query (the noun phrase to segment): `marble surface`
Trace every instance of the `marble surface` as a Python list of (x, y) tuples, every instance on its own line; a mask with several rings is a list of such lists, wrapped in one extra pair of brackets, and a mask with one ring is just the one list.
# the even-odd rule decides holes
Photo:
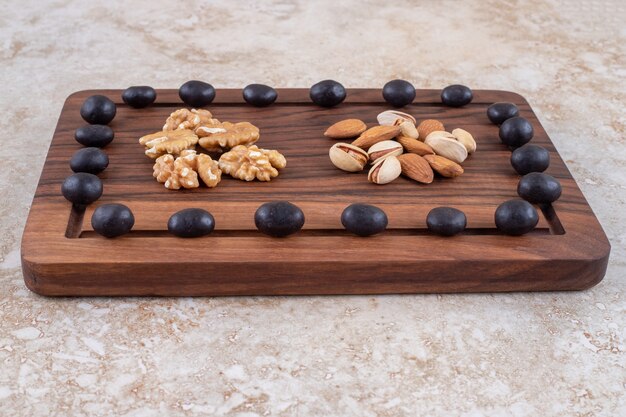
[[(622, 217), (626, 209), (626, 89), (626, 4), (622, 1), (558, 1), (388, 2), (324, 1), (210, 2), (120, 1), (27, 0), (3, 3), (0, 18), (1, 137), (0, 204), (0, 414), (8, 416), (382, 416), (626, 416), (626, 347), (626, 227)], [(395, 77), (407, 78), (421, 88), (438, 88), (457, 81), (478, 88), (506, 89), (522, 93), (535, 109), (606, 230), (613, 246), (609, 269), (603, 282), (589, 291), (573, 293), (341, 297), (294, 297), (131, 299), (46, 299), (29, 292), (23, 284), (19, 261), (19, 242), (31, 199), (64, 98), (75, 90), (144, 84), (172, 88), (191, 78), (207, 79), (218, 87), (241, 87), (251, 81), (286, 87), (306, 87), (323, 78), (336, 78), (349, 87), (376, 87)]]

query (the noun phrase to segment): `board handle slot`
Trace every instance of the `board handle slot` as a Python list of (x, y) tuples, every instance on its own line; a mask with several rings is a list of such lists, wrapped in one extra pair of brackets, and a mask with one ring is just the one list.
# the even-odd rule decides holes
[(565, 230), (552, 204), (540, 204), (539, 207), (550, 228), (550, 232), (555, 235), (565, 235)]
[[(155, 102), (149, 106), (151, 107), (158, 108), (169, 108), (176, 109), (185, 107), (186, 108), (192, 107), (183, 102)], [(281, 102), (275, 102), (270, 106), (310, 107), (314, 104), (308, 101), (292, 101), (286, 100)], [(414, 107), (424, 107), (445, 109), (449, 110), (451, 108), (442, 103), (422, 102), (414, 102), (407, 105), (407, 108)], [(372, 106), (372, 104), (387, 106), (391, 106), (383, 100), (379, 102), (365, 101), (346, 101), (346, 104), (357, 106)], [(247, 105), (243, 100), (241, 101), (223, 101), (215, 104), (221, 107), (239, 107)], [(464, 106), (464, 108), (481, 108), (494, 103), (490, 102), (473, 102)], [(121, 102), (115, 104), (119, 108), (125, 108), (132, 109), (132, 107)], [(329, 110), (324, 108), (320, 108), (320, 110)]]
[(86, 205), (72, 205), (72, 209), (70, 211), (68, 222), (65, 233), (65, 238), (79, 238), (81, 234), (83, 221), (86, 209)]
[[(339, 236), (352, 237), (356, 236), (343, 229), (305, 229), (298, 232), (295, 236), (319, 237), (328, 236), (341, 237)], [(209, 238), (227, 237), (232, 238), (256, 237), (263, 236), (258, 230), (215, 230), (210, 234), (205, 237)], [(387, 229), (381, 234), (387, 236), (433, 236), (432, 232), (425, 228), (415, 228), (413, 229)], [(125, 235), (125, 237), (136, 238), (152, 238), (175, 237), (166, 230), (134, 230)], [(467, 228), (459, 235), (503, 235), (495, 228)], [(537, 228), (528, 233), (528, 235), (548, 235), (552, 233), (549, 228)], [(78, 238), (88, 238), (101, 237), (94, 231), (90, 230), (86, 230), (79, 233)]]

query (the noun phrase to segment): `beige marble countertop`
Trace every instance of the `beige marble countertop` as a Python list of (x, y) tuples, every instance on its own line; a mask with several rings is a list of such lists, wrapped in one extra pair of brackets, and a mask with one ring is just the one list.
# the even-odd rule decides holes
[[(625, 131), (626, 86), (626, 4), (622, 1), (504, 1), (442, 2), (271, 1), (167, 2), (163, 1), (97, 2), (73, 0), (25, 1), (3, 3), (0, 19), (1, 136), (0, 161), (0, 414), (4, 416), (427, 416), (626, 416), (626, 319), (626, 147)], [(605, 281), (589, 291), (572, 293), (473, 295), (128, 299), (47, 299), (31, 293), (23, 284), (19, 260), (20, 237), (40, 171), (64, 98), (76, 89), (121, 88), (136, 84), (175, 88), (188, 79), (204, 79), (219, 87), (240, 87), (254, 81), (282, 87), (306, 87), (323, 78), (336, 78), (349, 87), (376, 87), (395, 77), (409, 79), (420, 88), (440, 88), (456, 81), (473, 87), (518, 91), (530, 101), (603, 225), (614, 247)]]

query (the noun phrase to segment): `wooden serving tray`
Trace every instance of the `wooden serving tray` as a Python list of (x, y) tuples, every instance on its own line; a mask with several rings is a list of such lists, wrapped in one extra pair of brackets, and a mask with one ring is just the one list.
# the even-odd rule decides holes
[[(155, 105), (140, 110), (127, 107), (121, 100), (121, 90), (80, 91), (66, 100), (54, 135), (24, 231), (21, 254), (25, 284), (34, 292), (50, 296), (71, 295), (179, 295), (346, 294), (579, 290), (593, 286), (604, 277), (611, 247), (600, 225), (575, 182), (526, 100), (518, 94), (500, 91), (475, 91), (473, 103), (459, 109), (442, 106), (438, 90), (419, 90), (414, 103), (402, 109), (419, 119), (437, 118), (450, 130), (461, 126), (476, 137), (479, 150), (464, 163), (465, 174), (455, 179), (436, 178), (431, 185), (422, 185), (402, 177), (384, 186), (368, 183), (366, 171), (352, 175), (335, 169), (327, 155), (333, 142), (322, 135), (331, 123), (347, 118), (359, 118), (373, 126), (378, 113), (389, 108), (377, 89), (349, 89), (346, 102), (330, 110), (311, 103), (307, 89), (281, 89), (276, 103), (266, 108), (255, 108), (243, 102), (241, 90), (218, 90), (215, 102), (208, 107), (219, 120), (252, 122), (262, 130), (258, 146), (281, 151), (289, 163), (277, 179), (268, 183), (240, 181), (225, 175), (217, 188), (169, 191), (152, 178), (152, 161), (145, 157), (137, 138), (160, 129), (169, 113), (184, 106), (175, 90), (160, 90)], [(510, 152), (498, 139), (498, 127), (488, 122), (486, 107), (496, 101), (514, 102), (535, 128), (533, 143), (546, 147), (551, 152), (551, 165), (546, 172), (561, 180), (563, 196), (551, 206), (539, 207), (540, 221), (535, 231), (520, 237), (505, 236), (495, 229), (493, 217), (498, 204), (515, 197), (519, 177), (509, 164)], [(61, 182), (70, 174), (69, 159), (81, 146), (73, 138), (74, 130), (85, 124), (78, 112), (83, 101), (92, 94), (104, 94), (117, 103), (117, 116), (110, 125), (115, 130), (115, 140), (105, 148), (111, 163), (101, 175), (105, 194), (81, 214), (60, 193)], [(255, 230), (253, 216), (259, 205), (272, 200), (287, 200), (301, 207), (307, 220), (302, 231), (287, 238), (271, 238)], [(341, 227), (340, 216), (345, 207), (354, 202), (371, 203), (387, 211), (390, 227), (382, 234), (367, 239), (351, 235)], [(130, 234), (114, 239), (102, 238), (91, 229), (90, 218), (97, 205), (116, 202), (129, 206), (137, 222)], [(195, 239), (180, 239), (167, 233), (167, 220), (175, 211), (191, 207), (205, 208), (215, 216), (216, 229), (212, 235)], [(428, 210), (441, 205), (457, 207), (467, 213), (468, 227), (463, 234), (450, 238), (434, 236), (424, 226)]]

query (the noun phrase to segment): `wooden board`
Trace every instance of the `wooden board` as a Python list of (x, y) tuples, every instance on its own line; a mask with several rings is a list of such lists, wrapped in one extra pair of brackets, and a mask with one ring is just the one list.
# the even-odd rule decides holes
[[(287, 157), (288, 167), (271, 183), (248, 183), (225, 176), (218, 187), (170, 192), (152, 178), (152, 161), (145, 157), (137, 137), (159, 130), (170, 112), (184, 106), (175, 90), (160, 90), (155, 105), (137, 111), (121, 103), (121, 90), (81, 91), (71, 95), (64, 105), (34, 198), (23, 237), (21, 256), (26, 286), (43, 295), (222, 295), (411, 293), (581, 290), (597, 284), (605, 274), (610, 248), (603, 230), (572, 177), (526, 100), (517, 94), (500, 91), (476, 91), (472, 104), (458, 109), (442, 106), (438, 90), (419, 90), (414, 103), (402, 109), (419, 119), (438, 118), (449, 130), (461, 126), (475, 135), (479, 150), (464, 163), (465, 174), (455, 179), (436, 178), (432, 184), (424, 186), (403, 177), (383, 187), (366, 182), (367, 173), (350, 174), (339, 171), (329, 162), (328, 149), (334, 142), (321, 135), (329, 124), (355, 116), (374, 126), (377, 114), (390, 107), (382, 100), (380, 89), (350, 89), (345, 103), (329, 110), (311, 104), (307, 89), (281, 89), (277, 103), (261, 110), (245, 104), (240, 90), (220, 90), (209, 108), (219, 120), (250, 121), (262, 129), (258, 146), (281, 151)], [(504, 236), (495, 229), (493, 215), (498, 203), (516, 197), (518, 177), (510, 165), (510, 151), (498, 140), (498, 129), (486, 117), (486, 107), (495, 101), (514, 101), (536, 129), (533, 143), (546, 147), (552, 156), (548, 173), (561, 180), (564, 195), (551, 206), (540, 207), (540, 223), (534, 231), (522, 237)], [(78, 111), (85, 98), (93, 94), (105, 94), (119, 106), (112, 124), (116, 140), (105, 148), (111, 164), (101, 175), (105, 194), (83, 214), (74, 210), (59, 192), (63, 179), (70, 174), (69, 159), (81, 147), (73, 138), (74, 130), (84, 124)], [(307, 217), (303, 231), (282, 240), (266, 236), (255, 230), (253, 217), (258, 205), (271, 200), (287, 200), (301, 207)], [(357, 201), (382, 207), (390, 218), (387, 232), (364, 239), (348, 234), (340, 225), (341, 210)], [(137, 222), (128, 236), (106, 240), (91, 229), (90, 216), (98, 205), (114, 202), (126, 204), (133, 210)], [(205, 238), (179, 239), (167, 233), (166, 222), (172, 213), (191, 206), (207, 209), (216, 219), (216, 231)], [(453, 238), (436, 237), (424, 227), (427, 211), (439, 205), (455, 206), (467, 213), (468, 230)]]

